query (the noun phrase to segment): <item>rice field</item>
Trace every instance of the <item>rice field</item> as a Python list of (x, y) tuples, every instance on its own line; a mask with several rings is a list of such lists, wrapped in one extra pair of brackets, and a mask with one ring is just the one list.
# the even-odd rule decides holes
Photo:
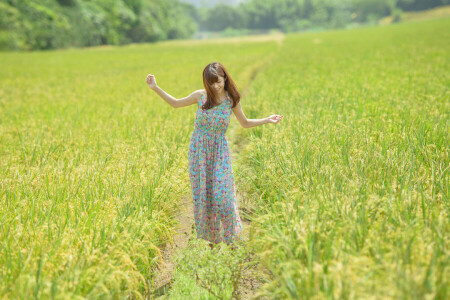
[(171, 241), (175, 224), (174, 216), (182, 196), (190, 192), (187, 162), (189, 137), (194, 127), (195, 107), (175, 110), (155, 94), (144, 82), (148, 73), (154, 73), (160, 86), (175, 97), (184, 97), (202, 86), (202, 70), (210, 61), (219, 60), (228, 65), (238, 85), (247, 85), (254, 70), (279, 46), (276, 41), (248, 43), (244, 46), (234, 43), (207, 45), (196, 43), (180, 46), (164, 43), (147, 45), (24, 53), (0, 53), (2, 67), (0, 71), (0, 156), (0, 298), (22, 299), (37, 298), (93, 298), (134, 296), (139, 299), (148, 291), (159, 256), (161, 246)]
[(253, 195), (257, 211), (251, 243), (272, 275), (263, 289), (265, 295), (278, 299), (446, 299), (449, 295), (449, 231), (449, 178), (450, 46), (449, 19), (353, 30), (288, 36), (278, 57), (252, 83), (246, 102), (252, 107), (250, 116), (285, 113), (284, 124), (278, 127), (258, 127), (245, 133), (249, 141), (237, 164), (242, 189)]
[(262, 266), (271, 272), (258, 293), (272, 299), (446, 299), (449, 293), (449, 116), (450, 18), (350, 30), (288, 35), (284, 38), (237, 40), (163, 42), (155, 44), (23, 53), (0, 53), (0, 243), (0, 299), (54, 298), (61, 299), (146, 297), (160, 258), (160, 248), (172, 240), (180, 197), (190, 194), (187, 160), (189, 137), (194, 128), (195, 106), (174, 110), (145, 85), (147, 73), (155, 74), (158, 85), (178, 99), (202, 87), (201, 71), (209, 62), (220, 61), (228, 68), (239, 88), (247, 90), (241, 104), (248, 119), (261, 118), (280, 113), (286, 117), (280, 124), (241, 129), (232, 117), (233, 136), (227, 133), (234, 144), (240, 144), (239, 158), (233, 161), (237, 188), (253, 211), (252, 229), (248, 249), (258, 255)]

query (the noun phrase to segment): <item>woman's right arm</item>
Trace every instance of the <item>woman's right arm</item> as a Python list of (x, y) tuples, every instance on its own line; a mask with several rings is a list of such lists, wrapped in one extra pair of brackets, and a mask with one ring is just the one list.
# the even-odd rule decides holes
[(150, 74), (148, 74), (146, 80), (146, 82), (151, 89), (153, 90), (170, 105), (173, 107), (175, 107), (177, 99), (172, 96), (157, 86), (156, 80), (154, 75)]
[(147, 83), (151, 89), (152, 89), (162, 98), (170, 105), (175, 108), (177, 108), (189, 105), (196, 104), (199, 100), (201, 96), (201, 91), (203, 90), (199, 90), (195, 91), (188, 96), (179, 100), (175, 98), (157, 86), (155, 77), (151, 74), (150, 73), (147, 77)]
[(151, 87), (154, 91), (170, 105), (175, 108), (176, 106), (177, 99), (172, 96), (160, 88), (161, 87), (156, 86), (155, 87)]

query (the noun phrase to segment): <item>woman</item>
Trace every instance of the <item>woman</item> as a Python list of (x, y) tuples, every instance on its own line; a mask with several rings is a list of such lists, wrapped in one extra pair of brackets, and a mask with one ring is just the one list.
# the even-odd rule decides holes
[(210, 248), (223, 241), (227, 244), (232, 244), (241, 237), (242, 227), (236, 201), (235, 186), (228, 143), (225, 134), (229, 124), (231, 112), (233, 112), (241, 125), (245, 128), (249, 128), (268, 123), (277, 123), (282, 120), (283, 115), (272, 115), (263, 119), (247, 119), (242, 110), (240, 103), (240, 95), (231, 77), (223, 65), (216, 61), (207, 65), (203, 71), (203, 84), (205, 89), (197, 90), (184, 98), (176, 99), (157, 86), (155, 76), (150, 73), (147, 77), (147, 84), (162, 98), (174, 108), (197, 104), (195, 127), (190, 139), (188, 159), (190, 178), (194, 203), (194, 213), (197, 236), (210, 242)]

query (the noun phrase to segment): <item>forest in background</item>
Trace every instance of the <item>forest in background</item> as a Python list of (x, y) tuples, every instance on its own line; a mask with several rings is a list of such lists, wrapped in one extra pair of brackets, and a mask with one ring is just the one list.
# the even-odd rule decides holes
[(192, 4), (175, 0), (0, 0), (0, 50), (38, 50), (105, 45), (121, 45), (133, 43), (152, 42), (170, 39), (186, 39), (193, 38), (195, 34), (202, 31), (247, 30), (266, 30), (275, 29), (288, 33), (317, 28), (324, 29), (344, 28), (350, 24), (372, 23), (385, 16), (393, 16), (395, 21), (400, 21), (402, 12), (428, 9), (434, 7), (448, 4), (450, 0), (343, 0), (339, 1), (323, 0), (250, 0), (234, 5), (218, 4), (212, 7), (197, 7)]

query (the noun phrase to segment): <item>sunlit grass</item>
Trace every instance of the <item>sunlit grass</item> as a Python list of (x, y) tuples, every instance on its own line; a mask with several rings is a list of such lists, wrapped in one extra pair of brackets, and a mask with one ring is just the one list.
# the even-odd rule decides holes
[(160, 247), (171, 240), (174, 233), (175, 214), (180, 204), (181, 196), (190, 193), (187, 160), (189, 138), (194, 128), (195, 106), (175, 110), (149, 89), (145, 82), (147, 73), (155, 74), (158, 84), (175, 98), (185, 97), (195, 90), (202, 88), (202, 69), (210, 62), (219, 61), (227, 66), (238, 86), (248, 84), (253, 69), (257, 68), (278, 45), (276, 41), (263, 43), (195, 45), (162, 44), (26, 53), (1, 53), (2, 67), (0, 71), (0, 221), (0, 296), (8, 298), (90, 298), (134, 296), (140, 298), (147, 293), (159, 257)]
[(450, 66), (449, 19), (383, 27), (288, 36), (279, 59), (271, 62), (270, 66), (257, 76), (249, 92), (249, 118), (272, 114), (284, 114), (284, 120), (276, 126), (262, 126), (247, 131), (249, 140), (237, 164), (237, 177), (242, 179), (238, 187), (253, 196), (258, 217), (254, 224), (258, 229), (251, 240), (258, 251), (263, 262), (274, 276), (261, 292), (273, 298), (306, 299), (340, 298), (363, 299), (444, 299), (448, 297), (449, 277), (449, 140), (450, 79), (448, 71)]
[(206, 242), (201, 239), (194, 239), (189, 242), (188, 247), (176, 258), (177, 268), (174, 278), (174, 282), (165, 298), (174, 299), (185, 299), (189, 298), (198, 299), (229, 299), (236, 298), (236, 291), (242, 269), (249, 265), (244, 260), (247, 254), (246, 248), (242, 246), (233, 251), (230, 247), (223, 243), (216, 245), (214, 249), (210, 249)]
[[(250, 248), (258, 252), (262, 263), (273, 275), (259, 293), (270, 298), (441, 299), (448, 297), (449, 231), (449, 59), (449, 19), (375, 28), (288, 35), (282, 44), (277, 40), (237, 43), (169, 43), (28, 53), (1, 53), (0, 89), (0, 295), (4, 298), (120, 298), (133, 294), (139, 299), (146, 293), (158, 260), (159, 248), (174, 235), (174, 216), (182, 196), (190, 192), (187, 164), (188, 142), (194, 126), (195, 106), (174, 110), (145, 85), (145, 75), (153, 73), (161, 87), (177, 98), (202, 87), (201, 70), (210, 61), (220, 61), (227, 67), (240, 88), (250, 85), (241, 103), (248, 118), (262, 118), (274, 113), (286, 116), (280, 124), (237, 130), (234, 139), (243, 149), (233, 162), (237, 190), (253, 199), (255, 211)], [(191, 277), (198, 270), (214, 292), (227, 299), (233, 291), (229, 277), (234, 256), (230, 253), (215, 257), (197, 244), (179, 262), (174, 289), (170, 294), (173, 298), (191, 294), (208, 299), (212, 296)]]
[[(401, 20), (404, 22), (431, 20), (441, 18), (448, 18), (450, 15), (450, 5), (446, 5), (444, 6), (440, 6), (425, 10), (419, 11), (408, 11), (402, 12)], [(392, 23), (394, 18), (393, 16), (389, 16), (379, 20), (379, 24), (383, 25)]]

